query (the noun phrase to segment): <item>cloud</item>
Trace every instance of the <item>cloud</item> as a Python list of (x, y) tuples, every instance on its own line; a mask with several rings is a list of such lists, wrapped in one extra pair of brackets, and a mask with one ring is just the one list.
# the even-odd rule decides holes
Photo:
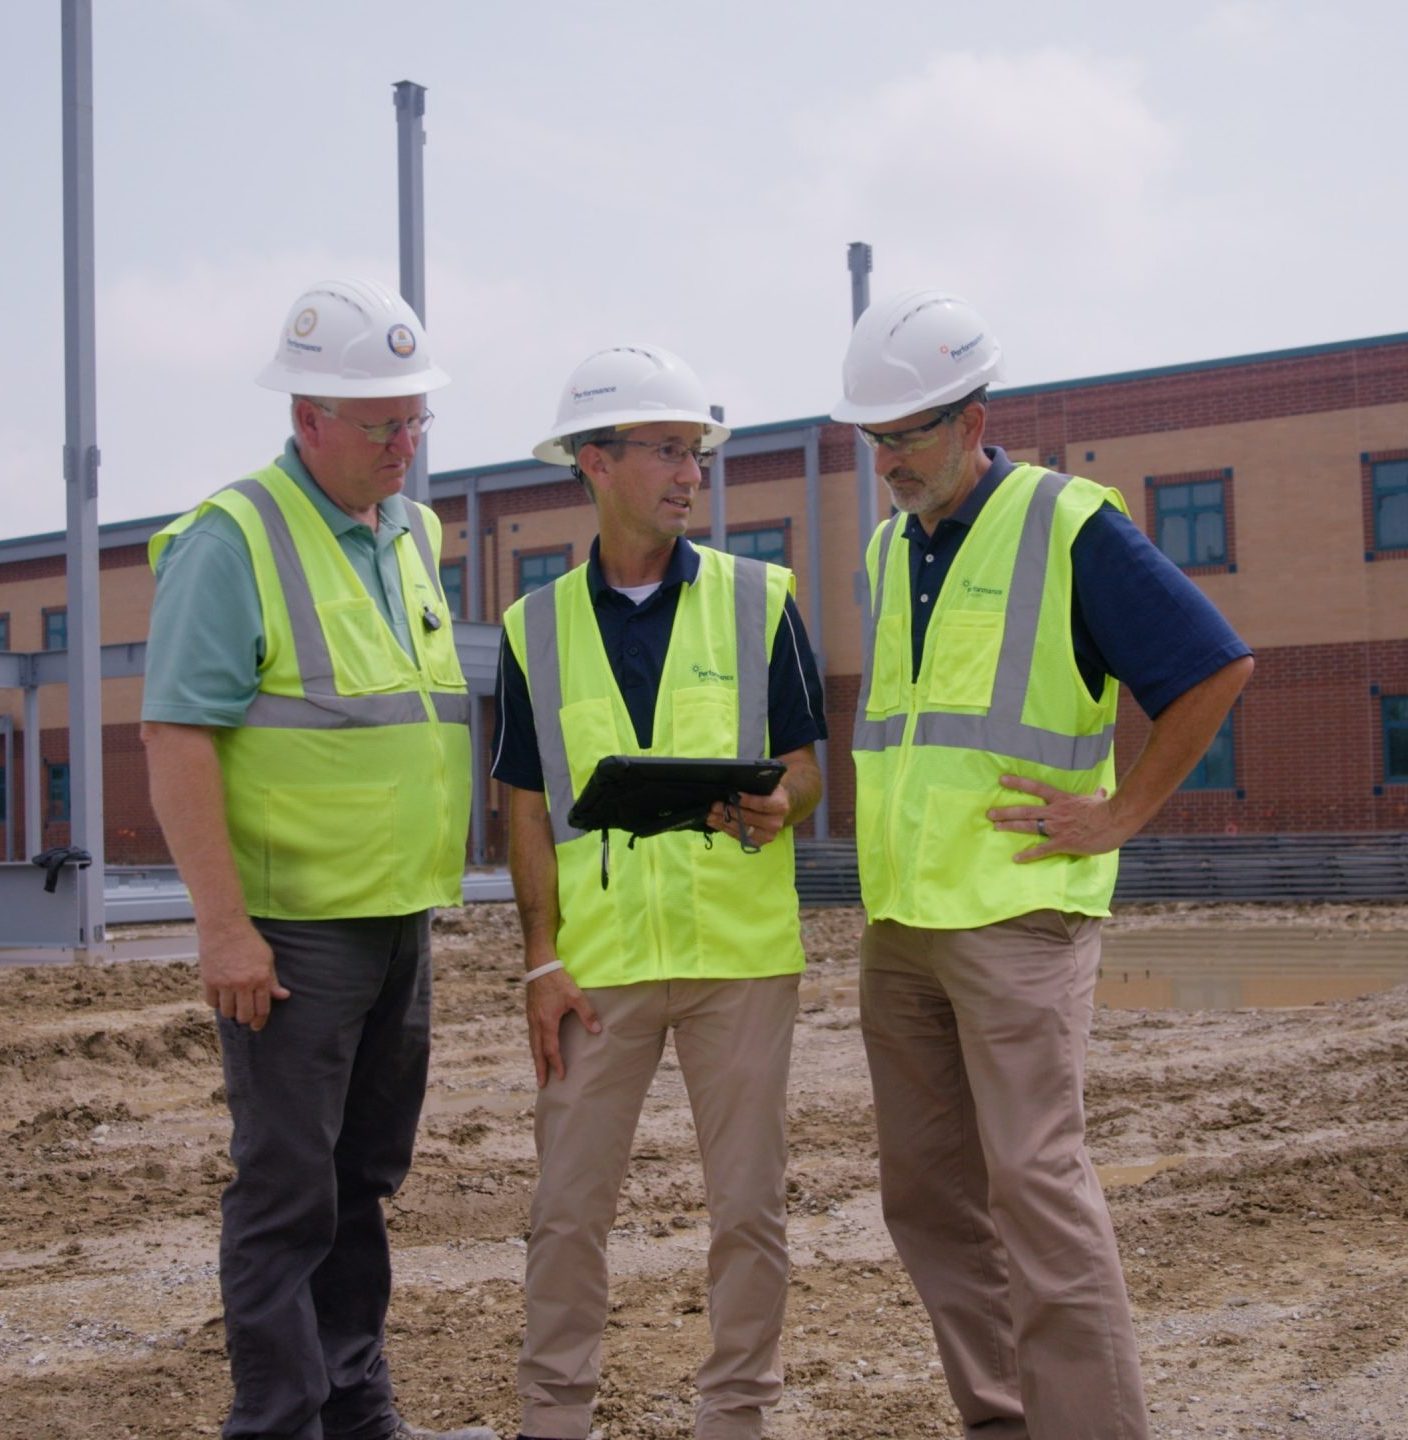
[(855, 101), (798, 117), (798, 147), (810, 166), (801, 186), (814, 194), (813, 208), (881, 223), (902, 215), (914, 246), (934, 255), (978, 248), (1004, 255), (1031, 254), (1078, 229), (1092, 266), (1124, 272), (1143, 270), (1139, 258), (1149, 238), (1147, 199), (1179, 154), (1176, 138), (1142, 93), (1139, 67), (1073, 50), (1045, 49), (1025, 55), (984, 55), (963, 51), (942, 53)]
[(1283, 20), (1272, 0), (1230, 0), (1202, 18), (1196, 28), (1200, 38), (1223, 45), (1230, 49), (1247, 50), (1261, 47), (1275, 40), (1280, 32)]

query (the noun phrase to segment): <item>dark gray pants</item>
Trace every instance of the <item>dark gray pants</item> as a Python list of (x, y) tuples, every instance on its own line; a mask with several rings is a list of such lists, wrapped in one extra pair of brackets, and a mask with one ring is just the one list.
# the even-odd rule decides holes
[(235, 1399), (222, 1435), (231, 1440), (383, 1440), (397, 1423), (388, 1368), (381, 1349), (392, 1274), (381, 1200), (396, 1191), (408, 1171), (428, 1071), (430, 991), (429, 913), (394, 918), (307, 922), (255, 920), (274, 951), (279, 979), (291, 992), (258, 1034), (221, 1018), (220, 1033), (236, 1175), (223, 1195), (220, 1274)]

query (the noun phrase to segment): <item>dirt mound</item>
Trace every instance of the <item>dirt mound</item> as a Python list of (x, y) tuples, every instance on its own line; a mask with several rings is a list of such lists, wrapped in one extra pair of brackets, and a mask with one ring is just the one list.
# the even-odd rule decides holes
[[(1408, 986), (1379, 995), (1288, 1010), (1098, 1012), (1088, 1080), (1089, 1134), (1124, 1252), (1157, 1439), (1242, 1436), (1385, 1440), (1408, 1436)], [(219, 1194), (230, 1173), (216, 1034), (189, 964), (0, 970), (0, 1433), (32, 1440), (181, 1440), (217, 1434), (228, 1397), (215, 1267)], [(450, 911), (436, 920), (435, 1042), (431, 1083), (413, 1175), (387, 1208), (399, 1276), (388, 1335), (403, 1410), (418, 1425), (492, 1424), (513, 1435), (524, 1235), (535, 1172), (531, 1115), (535, 1089), (522, 1026), (522, 959), (511, 905)], [(856, 952), (862, 917), (854, 910), (804, 914), (809, 963), (794, 1051), (788, 1192), (793, 1270), (784, 1347), (788, 1390), (768, 1429), (775, 1440), (959, 1436), (924, 1313), (892, 1252), (879, 1214), (870, 1097), (858, 1026)], [(683, 1440), (691, 1434), (694, 1372), (706, 1351), (706, 1213), (683, 1080), (668, 1049), (644, 1114), (612, 1238), (613, 1293), (597, 1426), (602, 1440)], [(1198, 930), (1200, 939), (1273, 926), (1338, 937), (1408, 931), (1403, 906), (1233, 907), (1188, 904), (1122, 910), (1115, 929)]]

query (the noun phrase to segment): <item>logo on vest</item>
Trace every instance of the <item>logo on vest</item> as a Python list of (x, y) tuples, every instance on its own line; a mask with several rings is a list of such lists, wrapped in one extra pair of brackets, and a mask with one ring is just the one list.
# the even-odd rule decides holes
[(734, 681), (735, 676), (704, 667), (696, 663), (691, 668), (696, 678), (702, 682), (726, 683)]
[(998, 588), (979, 585), (974, 583), (967, 577), (963, 577), (960, 583), (965, 591), (976, 596), (985, 596), (1000, 597), (1005, 594), (1005, 590)]

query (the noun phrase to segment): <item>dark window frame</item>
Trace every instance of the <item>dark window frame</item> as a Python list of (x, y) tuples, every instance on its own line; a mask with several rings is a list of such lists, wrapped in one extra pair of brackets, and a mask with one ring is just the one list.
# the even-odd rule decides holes
[(10, 651), (10, 639), (11, 619), (10, 612), (0, 612), (0, 652)]
[[(1380, 730), (1382, 750), (1382, 772), (1384, 785), (1408, 785), (1408, 694), (1380, 695)], [(1403, 736), (1401, 748), (1404, 754), (1403, 771), (1391, 770), (1393, 746), (1390, 739), (1396, 732)], [(1389, 711), (1391, 706), (1402, 706), (1402, 716), (1391, 717)]]
[(792, 531), (790, 516), (771, 521), (756, 521), (727, 526), (726, 537), (726, 545), (729, 553), (738, 554), (731, 543), (738, 536), (752, 536), (777, 531), (781, 537), (781, 558), (774, 562), (791, 569)]
[[(569, 543), (535, 547), (513, 550), (514, 584), (515, 598), (521, 598), (526, 592), (523, 586), (523, 561), (534, 561), (560, 557), (562, 561), (561, 575), (573, 569), (573, 546)], [(560, 576), (553, 575), (531, 588), (536, 589)]]
[(1404, 536), (1404, 543), (1399, 545), (1385, 545), (1380, 543), (1379, 526), (1380, 473), (1381, 467), (1405, 465), (1405, 481), (1408, 482), (1408, 448), (1376, 452), (1365, 452), (1360, 455), (1361, 489), (1364, 535), (1364, 557), (1366, 562), (1401, 559), (1408, 559), (1408, 536)]
[[(1179, 793), (1196, 794), (1238, 792), (1237, 769), (1239, 747), (1237, 737), (1237, 716), (1240, 709), (1240, 703), (1229, 711), (1209, 745), (1193, 768), (1179, 786)], [(1219, 743), (1225, 739), (1228, 749), (1228, 773), (1225, 778), (1220, 775), (1215, 779), (1209, 777), (1209, 758)]]
[[(69, 762), (52, 762), (45, 762), (45, 821), (52, 823), (65, 823), (71, 821), (71, 770)], [(61, 790), (56, 797), (56, 782), (61, 782)]]
[[(68, 650), (68, 618), (67, 605), (63, 606), (44, 607), (41, 612), (41, 646), (44, 651)], [(57, 619), (61, 619), (63, 627), (63, 645), (50, 645), (50, 624)]]
[[(463, 620), (467, 618), (467, 564), (464, 556), (457, 559), (442, 560), (439, 565), (439, 578), (441, 586), (445, 593), (447, 604), (453, 619)], [(457, 577), (455, 585), (446, 585), (446, 574)], [(459, 602), (457, 607), (451, 591), (457, 591)]]
[[(726, 527), (726, 544), (736, 536), (776, 530), (783, 534), (783, 559), (779, 563), (791, 569), (792, 559), (792, 520), (789, 515), (775, 519), (768, 519), (731, 524)], [(688, 537), (693, 544), (707, 547), (711, 545), (711, 531), (704, 529), (689, 531)], [(737, 553), (732, 547), (728, 545), (728, 553)]]
[(1146, 504), (1146, 534), (1163, 553), (1170, 554), (1163, 541), (1160, 507), (1162, 492), (1175, 488), (1214, 484), (1221, 485), (1221, 512), (1223, 532), (1223, 554), (1220, 560), (1192, 563), (1174, 561), (1185, 574), (1196, 576), (1237, 573), (1234, 470), (1230, 467), (1199, 471), (1145, 476)]

